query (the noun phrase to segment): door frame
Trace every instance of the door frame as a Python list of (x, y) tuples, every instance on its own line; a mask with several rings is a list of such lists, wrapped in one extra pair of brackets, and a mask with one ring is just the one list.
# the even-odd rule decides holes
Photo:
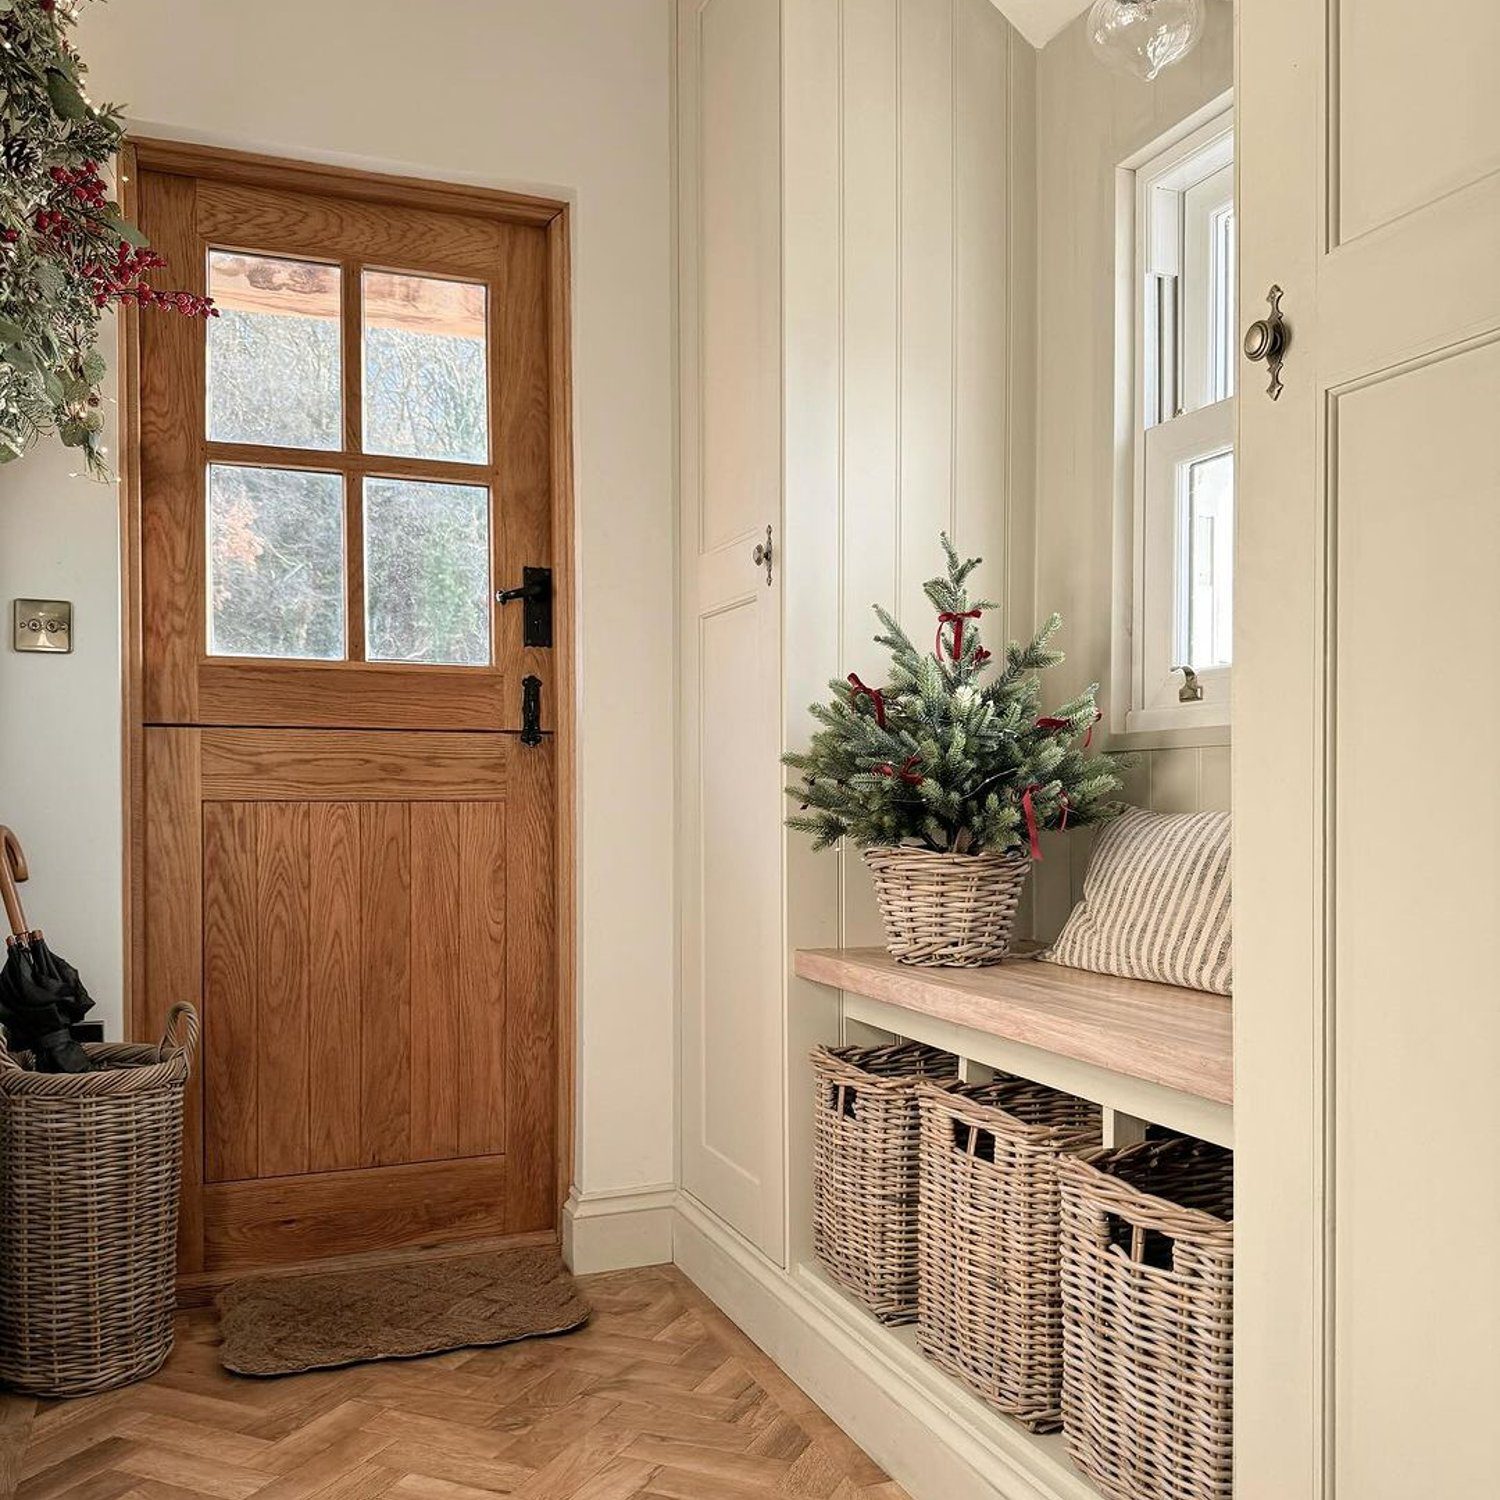
[[(551, 413), (551, 519), (554, 557), (553, 730), (556, 775), (555, 854), (557, 1077), (555, 1232), (559, 1234), (574, 1167), (576, 1012), (576, 821), (575, 540), (573, 471), (571, 285), (571, 205), (565, 200), (250, 153), (181, 141), (132, 136), (118, 156), (119, 195), (126, 217), (135, 219), (140, 171), (217, 179), (242, 185), (474, 216), (546, 229), (549, 255), (549, 388)], [(145, 733), (140, 454), (140, 311), (121, 307), (118, 328), (119, 425), (117, 463), (120, 484), (124, 859), (124, 1018), (129, 1039), (156, 1042), (145, 982)], [(186, 1108), (202, 1112), (203, 1090), (195, 1078)]]

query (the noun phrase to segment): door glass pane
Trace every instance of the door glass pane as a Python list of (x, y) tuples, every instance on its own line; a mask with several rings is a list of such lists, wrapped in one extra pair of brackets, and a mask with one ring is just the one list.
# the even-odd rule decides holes
[(488, 457), (486, 353), (486, 290), (484, 285), (368, 270), (363, 275), (364, 341), (364, 447), (369, 453), (479, 463)]
[(456, 665), (487, 665), (490, 661), (490, 587), (489, 491), (483, 487), (369, 477), (364, 489), (364, 531), (367, 658), (371, 660)]
[(1234, 533), (1234, 452), (1226, 451), (1190, 461), (1181, 466), (1181, 515), (1179, 532), (1178, 645), (1179, 659), (1199, 670), (1229, 666), (1232, 660), (1232, 613)]
[(340, 475), (215, 464), (208, 469), (208, 652), (217, 655), (340, 660), (344, 655), (344, 525), (343, 482)]
[(207, 436), (212, 440), (328, 450), (342, 447), (340, 271), (337, 266), (213, 250), (209, 257), (208, 289), (221, 314), (207, 325)]

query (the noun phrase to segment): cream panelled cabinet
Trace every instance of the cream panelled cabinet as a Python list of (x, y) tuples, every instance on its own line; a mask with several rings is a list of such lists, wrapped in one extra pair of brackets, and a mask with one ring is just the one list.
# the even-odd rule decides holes
[(759, 0), (685, 0), (678, 12), (681, 569), (681, 1018), (679, 1043), (682, 1188), (760, 1249), (780, 1260), (783, 1246), (783, 960), (780, 775), (781, 582), (780, 51), (778, 6)]
[[(1237, 1451), (1239, 1500), (1477, 1500), (1496, 1493), (1492, 1427), (1500, 1398), (1500, 1173), (1500, 1017), (1492, 937), (1500, 901), (1500, 801), (1484, 751), (1500, 734), (1494, 679), (1500, 612), (1500, 10), (1489, 0), (1416, 7), (1394, 0), (1251, 0), (1239, 8), (1241, 308), (1252, 319), (1276, 282), (1291, 331), (1279, 401), (1267, 398), (1263, 368), (1242, 368), (1234, 774), (1236, 821)], [(1435, 734), (1446, 749), (1432, 758), (1420, 742)]]

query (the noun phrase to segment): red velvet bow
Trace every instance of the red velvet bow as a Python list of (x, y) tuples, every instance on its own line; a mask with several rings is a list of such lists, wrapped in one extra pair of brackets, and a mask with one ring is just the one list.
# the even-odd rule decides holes
[[(1036, 719), (1035, 724), (1036, 728), (1051, 730), (1070, 728), (1071, 720), (1054, 716), (1044, 716)], [(1094, 717), (1087, 730), (1081, 748), (1087, 750), (1091, 743), (1095, 725), (1102, 719), (1102, 711), (1096, 709)]]
[(946, 623), (954, 626), (952, 645), (952, 660), (957, 661), (962, 657), (963, 622), (968, 619), (979, 620), (982, 616), (982, 611), (977, 608), (962, 612), (944, 611), (939, 614), (935, 642), (935, 654), (940, 661), (942, 657), (942, 628)]
[(873, 767), (873, 774), (889, 777), (898, 777), (903, 783), (913, 786), (919, 786), (923, 779), (920, 773), (914, 769), (922, 762), (919, 754), (911, 754), (899, 771), (891, 763), (884, 763)]
[(869, 697), (872, 703), (877, 724), (883, 730), (886, 726), (886, 712), (882, 690), (870, 688), (862, 682), (856, 673), (850, 672), (847, 679), (851, 686), (851, 702), (857, 701), (861, 695)]

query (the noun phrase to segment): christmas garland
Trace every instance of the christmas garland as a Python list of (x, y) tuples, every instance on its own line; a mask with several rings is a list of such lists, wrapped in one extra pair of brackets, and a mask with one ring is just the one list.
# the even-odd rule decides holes
[(1041, 714), (1039, 674), (1064, 660), (1048, 643), (1062, 623), (1054, 614), (1026, 646), (1011, 643), (998, 670), (985, 681), (993, 656), (982, 644), (980, 620), (993, 603), (970, 601), (966, 583), (980, 559), (961, 560), (945, 534), (946, 576), (928, 581), (924, 590), (937, 615), (933, 649), (919, 650), (888, 611), (875, 607), (883, 632), (874, 638), (893, 655), (889, 683), (872, 688), (855, 673), (830, 683), (832, 699), (810, 707), (818, 727), (806, 750), (782, 757), (798, 777), (786, 792), (800, 805), (786, 825), (811, 835), (816, 849), (846, 838), (859, 847), (913, 845), (945, 853), (1022, 852), (1041, 858), (1040, 832), (1101, 821), (1118, 813), (1119, 774), (1113, 758), (1086, 755), (1098, 717), (1095, 685), (1049, 714)]
[(117, 153), (124, 135), (123, 117), (114, 105), (95, 106), (84, 91), (85, 68), (68, 35), (85, 0), (0, 0), (0, 464), (16, 460), (43, 438), (55, 432), (64, 445), (82, 450), (90, 472), (103, 477), (109, 472), (101, 442), (105, 424), (99, 387), (106, 367), (95, 346), (102, 314), (116, 304), (156, 307), (194, 317), (213, 316), (212, 302), (188, 292), (158, 290), (148, 278), (165, 264), (109, 196), (100, 167)]

